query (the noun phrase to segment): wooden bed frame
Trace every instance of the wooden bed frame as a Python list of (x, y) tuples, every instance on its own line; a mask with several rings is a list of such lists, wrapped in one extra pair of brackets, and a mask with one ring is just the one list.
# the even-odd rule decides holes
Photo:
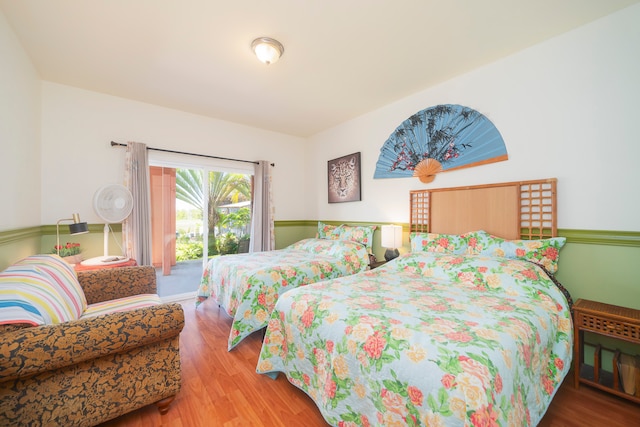
[(427, 232), (447, 234), (461, 234), (471, 231), (481, 230), (506, 239), (543, 239), (557, 236), (557, 197), (556, 192), (557, 178), (437, 189), (430, 189), (410, 191), (410, 232)]

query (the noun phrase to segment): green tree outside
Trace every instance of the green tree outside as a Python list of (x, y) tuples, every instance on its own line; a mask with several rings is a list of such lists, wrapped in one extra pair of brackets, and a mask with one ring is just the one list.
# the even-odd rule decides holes
[[(249, 175), (221, 172), (208, 172), (209, 181), (208, 208), (207, 215), (209, 250), (209, 254), (219, 253), (215, 230), (220, 221), (223, 214), (219, 211), (219, 206), (227, 204), (250, 200), (251, 194), (251, 184)], [(203, 174), (201, 170), (193, 169), (176, 169), (176, 198), (202, 211), (204, 207), (205, 197), (202, 190), (202, 184)], [(234, 225), (243, 220), (250, 221), (250, 210), (245, 207), (246, 211), (234, 213), (230, 218), (224, 220)]]

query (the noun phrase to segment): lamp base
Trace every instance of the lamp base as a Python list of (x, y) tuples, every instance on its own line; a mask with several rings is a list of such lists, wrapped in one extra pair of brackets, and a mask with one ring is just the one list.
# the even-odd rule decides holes
[(399, 253), (398, 249), (387, 249), (385, 252), (384, 257), (386, 261), (390, 261), (393, 259), (397, 258), (399, 255)]

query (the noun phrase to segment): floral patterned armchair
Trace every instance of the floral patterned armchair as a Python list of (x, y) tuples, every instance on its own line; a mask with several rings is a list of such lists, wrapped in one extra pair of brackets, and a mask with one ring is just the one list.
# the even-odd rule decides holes
[[(59, 257), (52, 255), (37, 255), (26, 259), (0, 273), (0, 426), (33, 425), (92, 426), (152, 403), (157, 404), (161, 413), (166, 413), (181, 385), (181, 369), (179, 349), (179, 336), (184, 324), (184, 315), (181, 304), (161, 303), (156, 293), (155, 269), (151, 267), (127, 267), (81, 272), (77, 273), (78, 288), (57, 287), (63, 301), (57, 311), (61, 314), (66, 306), (75, 318), (70, 320), (41, 308), (31, 309), (23, 296), (25, 289), (19, 287), (28, 282), (36, 283), (37, 291), (48, 290), (47, 284), (71, 281), (77, 276)], [(50, 281), (41, 283), (42, 277)]]

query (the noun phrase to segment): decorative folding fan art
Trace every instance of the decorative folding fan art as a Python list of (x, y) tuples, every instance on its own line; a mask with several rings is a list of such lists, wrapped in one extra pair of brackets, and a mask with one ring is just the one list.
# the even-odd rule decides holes
[(446, 104), (427, 108), (411, 116), (398, 126), (381, 148), (373, 178), (417, 177), (424, 183), (432, 182), (438, 172), (469, 167), (506, 160), (508, 156), (504, 142), (497, 128), (483, 115), (477, 111), (463, 106)]

